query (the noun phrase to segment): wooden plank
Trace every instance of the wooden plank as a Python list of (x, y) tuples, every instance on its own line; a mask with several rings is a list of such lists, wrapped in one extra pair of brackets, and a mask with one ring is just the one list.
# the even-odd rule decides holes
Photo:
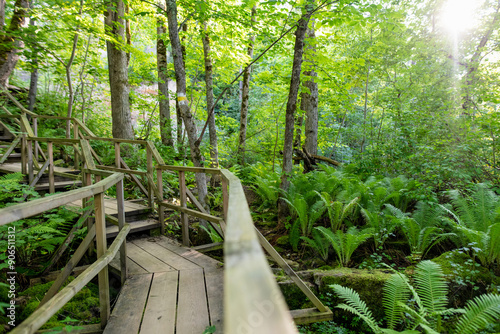
[(223, 247), (223, 242), (219, 242), (215, 243), (212, 243), (198, 246), (192, 247), (195, 250), (201, 252), (207, 252), (222, 249)]
[[(129, 258), (127, 256), (127, 271), (129, 275), (145, 274), (149, 273), (147, 271), (138, 264), (133, 261)], [(119, 276), (121, 276), (120, 263), (119, 255), (117, 254), (110, 263), (110, 270), (115, 273)]]
[(222, 268), (217, 270), (211, 269), (205, 269), (205, 279), (207, 294), (208, 304), (210, 319), (210, 324), (216, 327), (216, 331), (215, 333), (219, 334), (223, 332), (223, 315), (224, 283), (223, 278), (224, 276)]
[(165, 165), (165, 163), (155, 146), (151, 141), (147, 141), (147, 147), (151, 150), (152, 154), (156, 161), (158, 165)]
[(229, 187), (228, 215), (224, 247), (224, 333), (246, 332), (251, 333), (298, 333), (283, 296), (270, 269), (258, 240), (243, 189), (239, 180), (235, 175), (223, 168), (221, 176), (228, 181)]
[(53, 193), (55, 192), (54, 181), (54, 169), (53, 150), (53, 146), (52, 142), (48, 142), (47, 144), (49, 161), (49, 167), (48, 165), (49, 171), (49, 193)]
[[(147, 220), (131, 222), (131, 233), (159, 228), (159, 224), (156, 220), (152, 219), (147, 219)], [(107, 238), (111, 238), (115, 236), (119, 233), (119, 229), (118, 226), (109, 226), (106, 228)]]
[(96, 167), (93, 158), (91, 154), (91, 148), (89, 142), (85, 140), (81, 139), (80, 142), (80, 146), (81, 146), (85, 164), (87, 169), (96, 169)]
[(163, 262), (174, 268), (178, 270), (200, 269), (200, 267), (192, 262), (183, 258), (175, 253), (157, 244), (153, 241), (148, 241), (148, 239), (136, 239), (131, 242), (142, 249), (147, 252), (152, 256), (157, 258)]
[(181, 214), (184, 213), (192, 216), (195, 217), (206, 220), (216, 223), (220, 223), (222, 220), (222, 218), (217, 217), (184, 207), (172, 204), (166, 202), (162, 202), (158, 204), (160, 205), (181, 212)]
[(146, 145), (147, 142), (143, 140), (134, 140), (126, 139), (114, 138), (94, 137), (84, 136), (85, 139), (99, 141), (104, 141), (113, 142), (124, 143), (135, 144)]
[(127, 243), (127, 256), (142, 267), (149, 272), (158, 272), (175, 271), (175, 269), (163, 262), (157, 258), (152, 256), (141, 248), (132, 243)]
[(176, 321), (176, 334), (182, 334), (203, 333), (206, 327), (210, 324), (207, 304), (207, 300), (205, 288), (204, 274), (202, 269), (196, 270), (183, 270), (179, 272), (179, 290), (178, 305)]
[(141, 334), (163, 333), (164, 334), (174, 334), (175, 330), (176, 309), (178, 278), (178, 272), (165, 272), (161, 273), (155, 273), (153, 279), (140, 331)]
[(34, 173), (34, 168), (33, 163), (34, 165), (33, 156), (33, 143), (32, 141), (28, 141), (27, 144), (27, 154), (28, 174), (28, 179), (30, 183), (33, 181)]
[[(154, 172), (153, 168), (152, 153), (150, 149), (149, 150), (147, 144), (146, 147), (147, 172), (148, 188), (148, 206), (152, 208), (153, 208), (154, 198), (155, 194), (153, 192), (154, 179), (153, 172)], [(159, 197), (158, 195), (155, 196)]]
[(260, 232), (256, 227), (255, 229), (256, 233), (260, 243), (266, 251), (277, 263), (292, 280), (320, 312), (330, 312), (329, 308), (323, 305), (323, 304), (319, 299), (300, 278), (290, 266), (284, 260), (274, 248)]
[[(98, 258), (105, 254), (107, 249), (107, 245), (105, 225), (104, 196), (102, 192), (94, 196), (95, 216), (96, 245), (97, 255)], [(101, 327), (104, 328), (109, 318), (111, 310), (110, 305), (109, 276), (108, 269), (106, 266), (99, 272), (98, 279), (99, 290), (100, 310)]]
[[(38, 172), (37, 174), (29, 185), (29, 187), (34, 188), (34, 187), (38, 181), (39, 181), (50, 162), (51, 161), (47, 160)], [(27, 193), (23, 195), (23, 199), (26, 199), (28, 195)]]
[[(132, 180), (139, 188), (143, 194), (148, 195), (148, 191), (147, 190), (142, 184), (138, 177), (132, 174), (130, 174), (130, 176)], [(120, 157), (121, 164), (124, 168), (129, 169), (131, 168), (125, 163), (125, 162), (122, 157), (121, 159)]]
[(89, 135), (87, 136), (96, 137), (94, 133), (82, 122), (78, 119), (77, 118), (73, 118), (73, 121), (77, 123), (76, 124), (88, 134)]
[[(159, 197), (157, 199), (158, 203), (163, 201), (163, 183), (162, 172), (161, 170), (157, 170), (157, 181)], [(164, 208), (160, 205), (158, 205), (158, 210), (157, 208), (159, 219), (160, 227), (160, 231), (161, 235), (165, 235), (165, 221)]]
[(123, 287), (114, 309), (113, 313), (110, 318), (107, 325), (104, 330), (103, 334), (138, 334), (141, 323), (144, 308), (147, 300), (148, 294), (153, 276), (153, 274), (143, 274), (141, 275), (135, 275), (128, 278)]
[(216, 174), (216, 175), (220, 174), (220, 169), (216, 168), (204, 168), (200, 167), (182, 166), (164, 165), (163, 165), (155, 167), (158, 169), (174, 171), (192, 172), (197, 173), (203, 173)]
[(79, 144), (81, 140), (76, 139), (66, 138), (55, 138), (37, 137), (33, 135), (28, 135), (28, 139), (33, 141), (44, 142), (52, 142), (56, 144), (64, 145), (68, 145)]
[[(187, 215), (185, 211), (179, 210), (181, 213), (182, 235), (183, 245), (189, 247), (190, 243), (189, 236), (189, 223)], [(180, 207), (186, 209), (187, 204), (185, 175), (184, 171), (179, 171), (179, 177), (180, 199)]]
[(108, 171), (118, 172), (128, 174), (133, 174), (142, 176), (147, 175), (147, 172), (138, 171), (130, 169), (123, 168), (119, 168), (102, 165), (96, 165), (96, 168)]
[(3, 164), (7, 159), (12, 152), (19, 143), (21, 139), (21, 137), (19, 136), (17, 136), (7, 150), (0, 160), (0, 164)]
[(200, 266), (206, 269), (215, 270), (222, 270), (222, 264), (218, 261), (201, 253), (189, 248), (183, 247), (174, 241), (163, 236), (161, 237), (155, 238), (155, 242), (165, 248)]
[(293, 310), (290, 312), (294, 320), (295, 324), (307, 324), (315, 322), (328, 321), (333, 320), (333, 313), (329, 310), (326, 312), (320, 312), (315, 308), (310, 308), (306, 309)]

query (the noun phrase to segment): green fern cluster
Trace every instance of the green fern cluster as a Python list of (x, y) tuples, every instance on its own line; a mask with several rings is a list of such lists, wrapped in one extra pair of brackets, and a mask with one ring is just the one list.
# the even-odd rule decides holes
[(377, 334), (409, 333), (418, 333), (423, 332), (431, 334), (443, 332), (444, 328), (442, 321), (443, 317), (452, 317), (456, 324), (452, 326), (451, 333), (462, 334), (471, 334), (476, 333), (484, 328), (489, 324), (494, 323), (500, 319), (500, 296), (491, 294), (482, 295), (468, 302), (464, 309), (457, 309), (447, 308), (448, 301), (447, 296), (447, 284), (440, 266), (431, 261), (423, 261), (416, 267), (413, 285), (405, 275), (398, 273), (393, 274), (384, 287), (384, 294), (382, 302), (386, 316), (386, 328), (381, 327), (374, 318), (372, 313), (356, 291), (352, 289), (338, 285), (331, 286), (335, 292), (345, 303), (336, 306), (358, 316)]

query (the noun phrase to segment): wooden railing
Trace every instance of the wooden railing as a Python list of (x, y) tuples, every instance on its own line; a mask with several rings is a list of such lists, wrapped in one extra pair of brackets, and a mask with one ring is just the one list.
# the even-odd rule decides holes
[[(0, 210), (0, 225), (4, 225), (36, 215), (80, 199), (94, 197), (95, 217), (95, 226), (88, 230), (88, 234), (62, 272), (48, 293), (56, 294), (53, 298), (43, 300), (44, 304), (33, 313), (22, 323), (10, 332), (16, 334), (33, 333), (37, 330), (56, 313), (89, 282), (97, 275), (98, 277), (101, 324), (104, 329), (110, 314), (110, 298), (108, 272), (108, 265), (119, 250), (123, 275), (126, 275), (126, 257), (125, 242), (130, 226), (121, 220), (120, 232), (109, 249), (107, 249), (104, 210), (104, 191), (115, 185), (119, 188), (123, 189), (123, 173), (107, 173), (105, 179), (94, 184), (86, 187), (8, 207)], [(72, 266), (76, 265), (88, 246), (90, 240), (94, 240), (94, 234), (96, 240), (97, 260), (80, 275), (59, 292), (57, 291), (72, 271)], [(123, 191), (118, 199), (118, 203), (123, 203)], [(123, 216), (123, 206), (118, 205), (118, 210)], [(102, 175), (103, 171), (94, 171)]]

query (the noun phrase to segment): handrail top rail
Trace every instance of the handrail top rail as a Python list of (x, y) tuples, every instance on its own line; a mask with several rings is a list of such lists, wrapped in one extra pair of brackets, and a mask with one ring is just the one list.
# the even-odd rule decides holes
[(67, 145), (80, 144), (80, 139), (66, 138), (44, 137), (38, 137), (29, 135), (25, 138), (29, 141), (48, 142), (50, 142), (55, 143), (63, 145)]
[(188, 172), (203, 173), (207, 173), (219, 175), (221, 174), (221, 169), (217, 168), (200, 167), (188, 166), (163, 165), (159, 165), (155, 167), (157, 170), (162, 169), (160, 170), (181, 171)]
[(145, 140), (126, 139), (118, 138), (95, 137), (91, 136), (84, 136), (84, 139), (89, 140), (95, 140), (112, 142), (125, 143), (134, 144), (147, 145), (147, 141)]
[(92, 185), (42, 198), (26, 202), (0, 209), (0, 226), (4, 225), (23, 219), (36, 215), (83, 198), (91, 197), (97, 194), (104, 192), (124, 178), (124, 173), (115, 173)]

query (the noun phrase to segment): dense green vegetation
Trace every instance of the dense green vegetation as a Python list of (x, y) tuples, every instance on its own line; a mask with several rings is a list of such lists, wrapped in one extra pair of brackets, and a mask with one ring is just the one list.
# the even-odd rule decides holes
[[(106, 51), (126, 54), (124, 87), (131, 93), (121, 98), (135, 138), (153, 140), (167, 164), (218, 166), (231, 169), (245, 183), (255, 221), (279, 251), (305, 270), (341, 268), (396, 270), (386, 287), (383, 303), (387, 313), (380, 318), (371, 316), (355, 290), (334, 286), (321, 296), (328, 304), (336, 293), (346, 302), (342, 320), (302, 327), (301, 331), (327, 333), (413, 331), (432, 333), (465, 333), (468, 325), (472, 331), (498, 332), (498, 296), (500, 285), (500, 185), (498, 157), (500, 130), (499, 51), (500, 5), (497, 0), (459, 1), (430, 0), (412, 1), (387, 0), (289, 1), (159, 1), (34, 1), (29, 5), (23, 0), (7, 3), (2, 16), (0, 48), (0, 84), (8, 86), (21, 102), (38, 114), (79, 117), (97, 136), (131, 137), (116, 130), (117, 121), (127, 118), (115, 114), (116, 93), (107, 73), (118, 61), (106, 62)], [(42, 272), (78, 216), (62, 209), (18, 223), (19, 270), (28, 277)], [(23, 194), (38, 196), (19, 183), (21, 176), (13, 175), (0, 178), (0, 207), (19, 200)], [(121, 22), (112, 23), (124, 30), (120, 35), (103, 26), (103, 12), (125, 6)], [(200, 201), (217, 211), (221, 206), (221, 193), (210, 185), (206, 194), (199, 190)], [(64, 137), (66, 131), (59, 121), (49, 120), (40, 128), (40, 136)], [(127, 163), (135, 167), (145, 160), (145, 153), (132, 147), (124, 150)], [(429, 296), (420, 276), (427, 270), (437, 273), (428, 284), (438, 284), (438, 294)], [(178, 37), (165, 27), (173, 5), (177, 8)], [(164, 176), (165, 193), (177, 197), (177, 179)], [(20, 56), (12, 73), (4, 69), (15, 44)], [(490, 315), (478, 318), (483, 326), (467, 320), (486, 305), (492, 305)], [(95, 147), (101, 157), (112, 160), (111, 145)], [(126, 189), (127, 198), (140, 197), (138, 190), (129, 184)], [(459, 288), (456, 299), (447, 297), (447, 285)], [(19, 110), (2, 96), (2, 105), (15, 114)], [(11, 17), (24, 15), (25, 22), (17, 27)], [(0, 226), (0, 250), (7, 244)], [(215, 127), (207, 126), (213, 109)], [(171, 225), (167, 230), (174, 236), (179, 232)], [(156, 84), (170, 83), (166, 92)], [(186, 87), (172, 85), (185, 79)], [(163, 43), (167, 51), (153, 47)], [(205, 230), (217, 242), (214, 231)], [(442, 273), (429, 260), (439, 263)], [(0, 251), (0, 263), (6, 256)]]

